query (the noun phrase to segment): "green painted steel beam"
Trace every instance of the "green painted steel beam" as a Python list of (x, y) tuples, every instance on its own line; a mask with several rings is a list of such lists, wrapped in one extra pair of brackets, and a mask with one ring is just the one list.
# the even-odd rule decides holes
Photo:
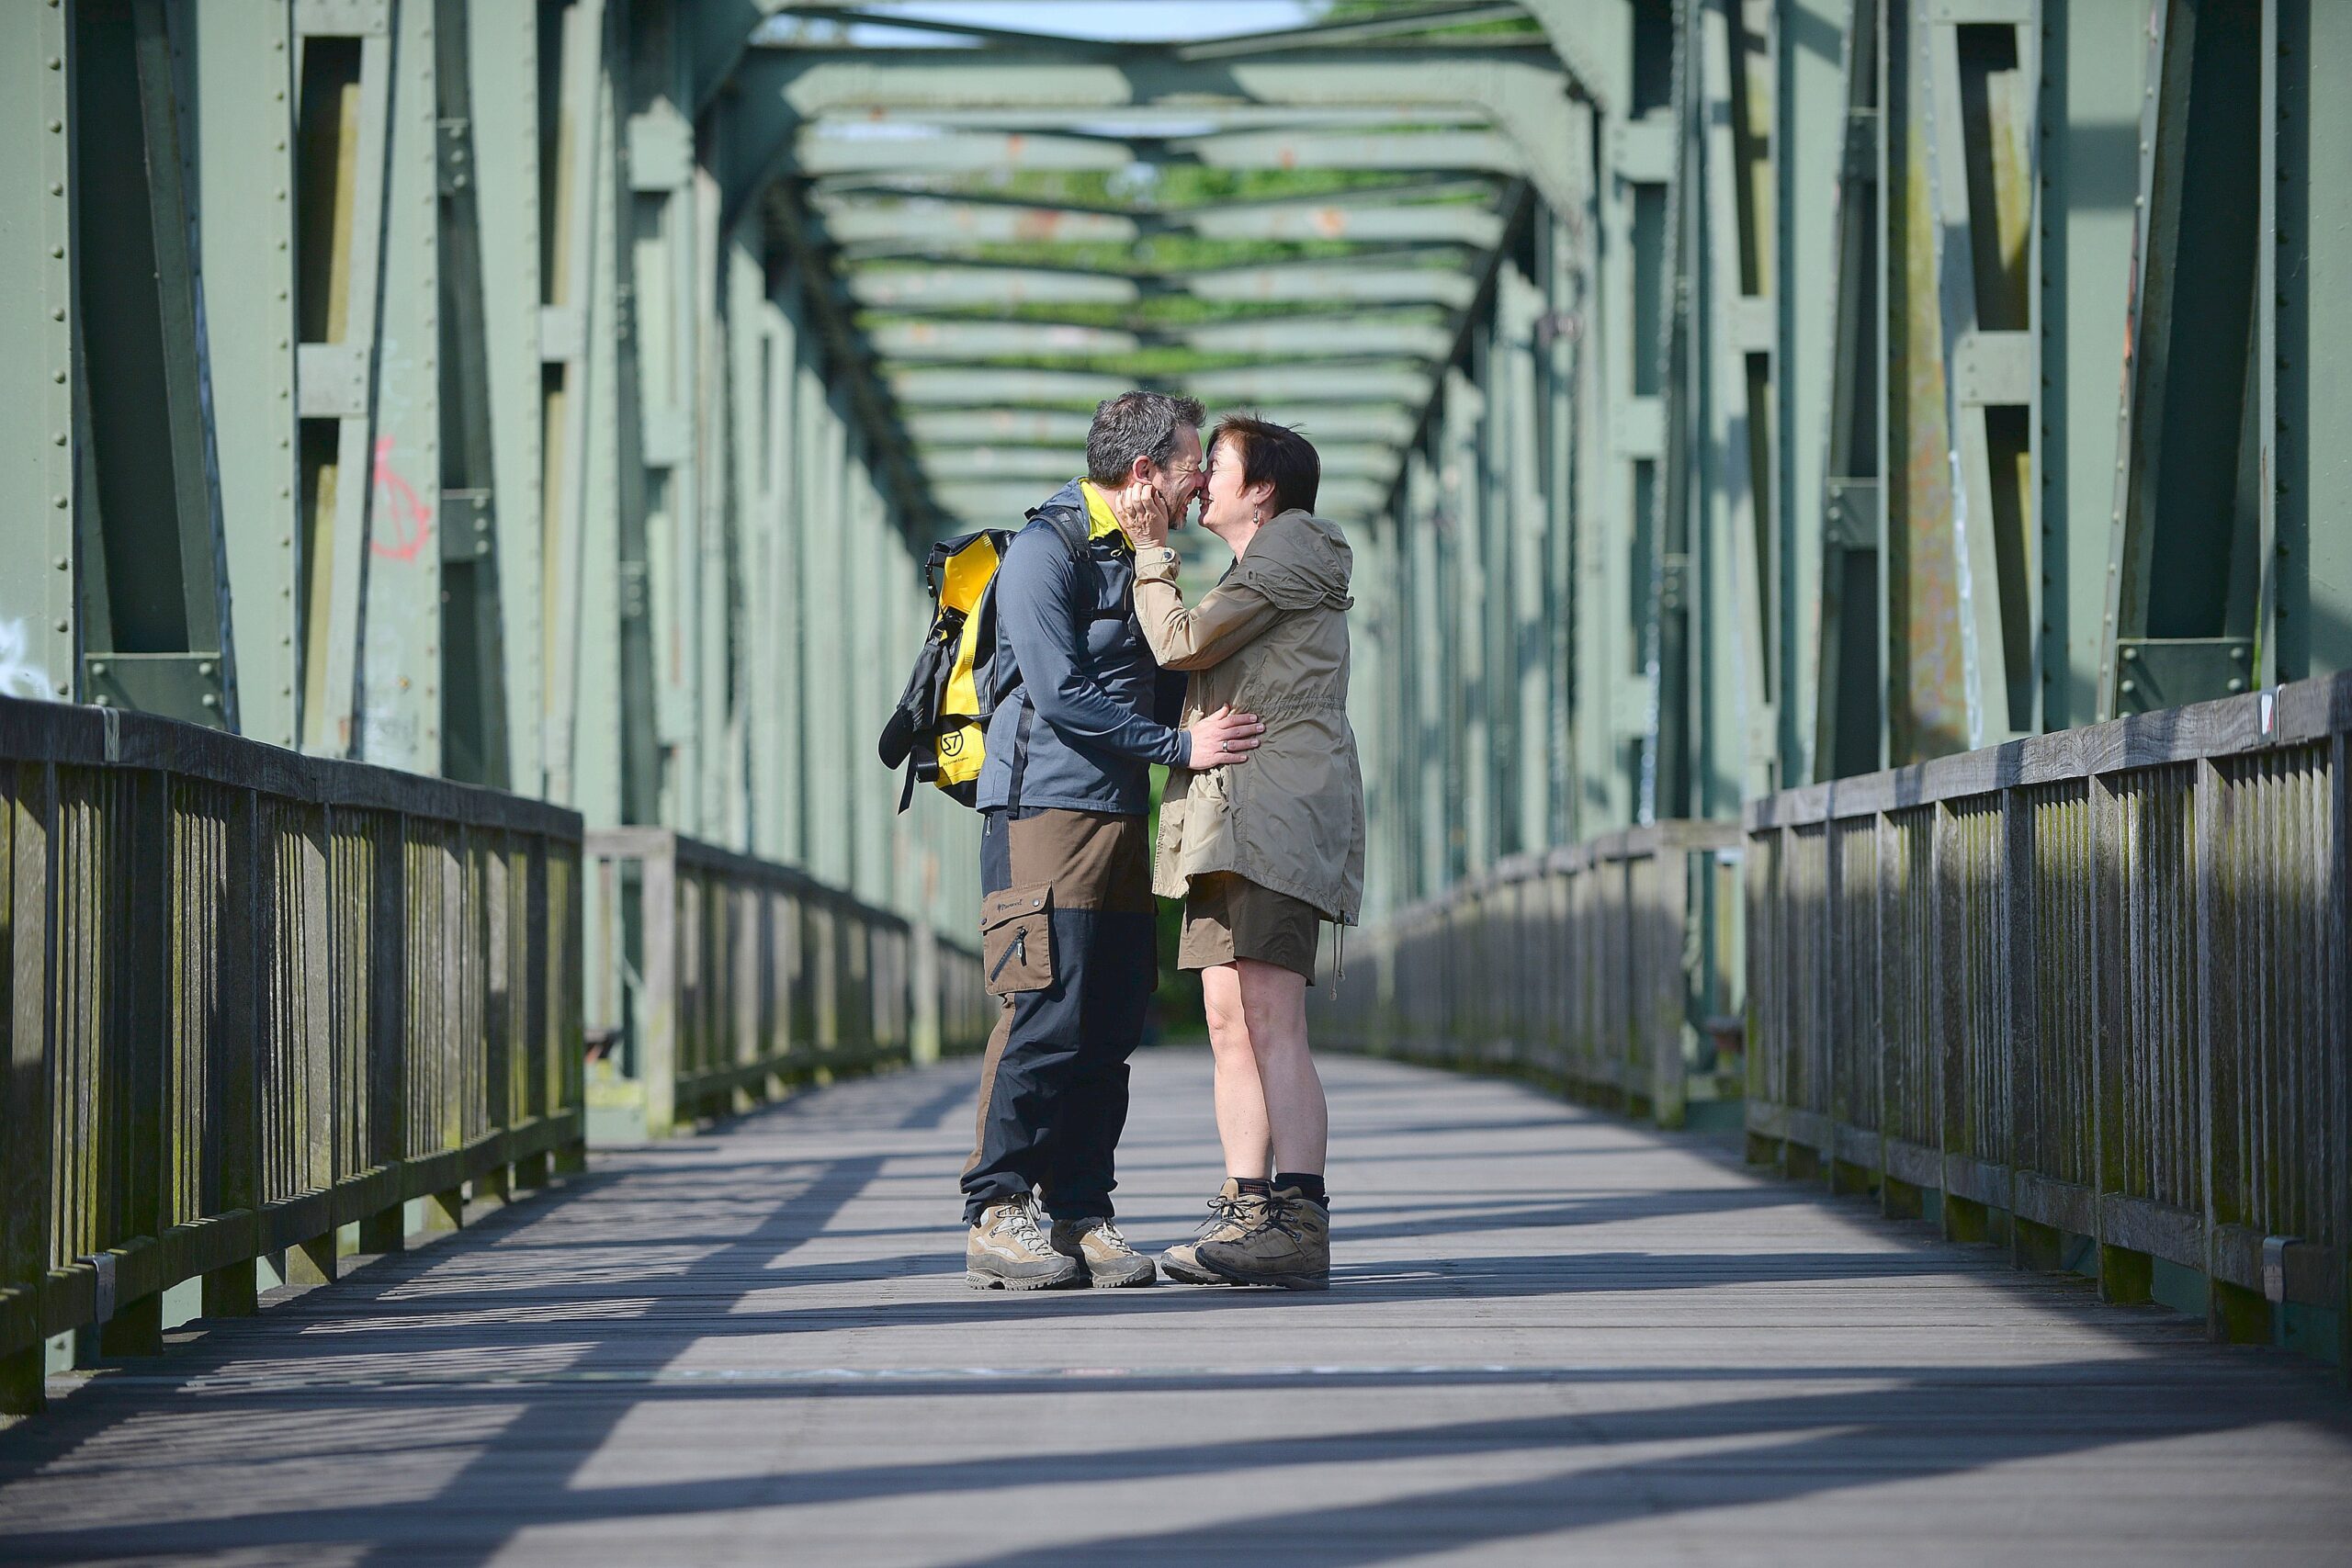
[(930, 267), (854, 267), (844, 284), (851, 299), (863, 306), (897, 310), (1074, 304), (1131, 304), (1149, 291), (1183, 293), (1201, 299), (1232, 302), (1341, 302), (1363, 304), (1425, 304), (1458, 309), (1467, 305), (1476, 291), (1476, 279), (1457, 270), (1337, 262), (1302, 262), (1135, 277), (1095, 272), (1028, 267), (943, 265)]
[(1366, 264), (1335, 263), (1296, 263), (1182, 275), (1182, 290), (1201, 299), (1231, 302), (1329, 300), (1386, 304), (1432, 304), (1461, 310), (1476, 296), (1476, 278), (1459, 271), (1430, 267), (1383, 267)]
[[(1576, 107), (1555, 59), (1534, 50), (1452, 51), (1441, 58), (1419, 51), (1302, 51), (1264, 62), (1183, 62), (1161, 51), (1128, 51), (1115, 60), (1078, 62), (1057, 54), (991, 51), (984, 60), (957, 51), (876, 51), (851, 62), (810, 52), (756, 51), (740, 65), (732, 108), (733, 154), (723, 184), (736, 201), (779, 175), (802, 126), (829, 116), (865, 116), (946, 105), (968, 108), (1123, 109), (1140, 105), (1183, 103), (1213, 119), (1217, 104), (1390, 111), (1407, 124), (1419, 107), (1480, 108), (1491, 116), (1496, 133), (1446, 130), (1396, 134), (1245, 132), (1178, 143), (1193, 159), (1223, 167), (1468, 168), (1526, 174), (1557, 209), (1580, 208), (1589, 175), (1574, 157)], [(911, 149), (919, 142), (876, 136), (869, 143)], [(1080, 145), (1071, 138), (1052, 155), (1075, 158)], [(956, 138), (925, 139), (936, 156)]]
[(1142, 340), (1132, 332), (1081, 325), (946, 319), (879, 321), (865, 327), (865, 337), (876, 354), (887, 360), (939, 362), (1019, 357), (1095, 357), (1136, 353)]
[[(1053, 479), (998, 480), (958, 477), (934, 485), (933, 499), (942, 513), (977, 525), (1017, 526), (1023, 512), (1043, 501), (1056, 488)], [(1363, 479), (1326, 480), (1320, 488), (1317, 510), (1336, 516), (1361, 517), (1383, 505), (1389, 492), (1389, 486)]]
[(1200, 163), (1215, 168), (1250, 170), (1312, 168), (1373, 172), (1396, 170), (1481, 173), (1513, 176), (1532, 172), (1531, 150), (1495, 131), (1465, 130), (1381, 132), (1319, 130), (1240, 131), (1187, 138), (1172, 145)]
[[(1083, 462), (1082, 452), (1067, 446), (1005, 446), (944, 444), (916, 447), (915, 457), (934, 479), (950, 475), (978, 479), (1067, 479)], [(1317, 453), (1326, 479), (1362, 479), (1384, 483), (1395, 478), (1400, 456), (1394, 447), (1361, 443), (1317, 443)]]
[(1114, 243), (1136, 241), (1147, 227), (1134, 215), (1080, 209), (951, 201), (930, 197), (886, 199), (836, 197), (818, 203), (811, 238), (846, 248), (883, 246), (909, 248), (920, 254), (943, 254), (989, 244), (1062, 243)]
[(1017, 267), (958, 266), (895, 269), (858, 268), (852, 271), (844, 285), (850, 299), (861, 305), (896, 310), (1009, 307), (1029, 304), (1132, 304), (1143, 296), (1136, 279), (1104, 274)]
[(1301, 202), (1291, 204), (1212, 208), (1171, 217), (1170, 221), (1206, 238), (1218, 240), (1304, 242), (1329, 241), (1456, 244), (1489, 250), (1501, 241), (1502, 217), (1484, 206), (1458, 202), (1394, 205), (1329, 202)]
[(1069, 450), (1079, 467), (1083, 467), (1083, 452), (1091, 424), (1090, 414), (1068, 411), (1012, 409), (986, 404), (976, 408), (911, 412), (903, 423), (908, 436), (919, 446), (931, 446), (967, 444), (1027, 445)]
[[(804, 129), (791, 143), (791, 171), (802, 177), (826, 179), (895, 175), (995, 175), (1001, 172), (1116, 173), (1136, 165), (1163, 168), (1198, 164), (1231, 170), (1340, 169), (1373, 173), (1468, 172), (1510, 176), (1532, 172), (1527, 151), (1507, 137), (1483, 129), (1377, 132), (1337, 130), (1254, 131), (1202, 135), (1162, 144), (1065, 134), (945, 130), (932, 134), (890, 135), (857, 134), (864, 122), (852, 122), (831, 135), (821, 126)], [(749, 186), (737, 186), (737, 195), (749, 195)]]
[(964, 174), (1010, 172), (1118, 172), (1136, 162), (1136, 152), (1122, 141), (1059, 135), (961, 131), (899, 136), (826, 134), (822, 127), (803, 130), (793, 142), (791, 168), (805, 178), (902, 172)]
[[(909, 435), (920, 447), (933, 448), (960, 445), (1040, 446), (1068, 448), (1080, 461), (1091, 421), (1089, 413), (1071, 410), (1032, 410), (1007, 408), (993, 400), (967, 409), (922, 409), (910, 412), (905, 423)], [(1296, 403), (1272, 412), (1319, 445), (1327, 441), (1400, 446), (1413, 436), (1417, 415), (1390, 403)]]
[[(1173, 386), (1212, 402), (1283, 404), (1343, 399), (1392, 400), (1406, 409), (1417, 409), (1427, 401), (1430, 382), (1428, 372), (1414, 367), (1374, 366), (1285, 366), (1147, 378), (1156, 385)], [(991, 367), (926, 367), (886, 370), (882, 379), (900, 404), (910, 407), (968, 407), (995, 401), (1010, 405), (1095, 403), (1134, 387), (1135, 378), (1102, 372)]]
[[(1401, 121), (1394, 108), (1271, 106), (1202, 105), (1182, 101), (1129, 106), (1114, 110), (1039, 104), (1015, 108), (900, 107), (861, 111), (858, 122), (1003, 131), (1057, 130), (1152, 141), (1231, 130), (1361, 127), (1392, 129)], [(1488, 116), (1475, 106), (1418, 106), (1408, 117), (1413, 126), (1428, 128), (1485, 125)]]
[(1011, 358), (1096, 358), (1136, 352), (1141, 346), (1182, 347), (1204, 354), (1242, 355), (1270, 359), (1329, 358), (1336, 344), (1351, 353), (1388, 358), (1441, 359), (1452, 352), (1455, 333), (1447, 323), (1421, 310), (1374, 312), (1338, 311), (1128, 331), (1075, 323), (984, 321), (957, 317), (891, 317), (869, 321), (864, 329), (871, 347), (885, 360), (904, 363), (965, 362)]
[(1089, 372), (990, 368), (922, 368), (884, 373), (883, 380), (899, 404), (910, 407), (966, 406), (995, 400), (1009, 405), (1093, 402), (1118, 395), (1134, 385), (1128, 378)]
[(1368, 312), (1270, 318), (1208, 323), (1183, 331), (1181, 341), (1200, 352), (1283, 357), (1329, 355), (1334, 351), (1435, 360), (1451, 354), (1455, 335), (1451, 324), (1422, 313)]
[(1431, 389), (1431, 374), (1423, 367), (1388, 363), (1271, 366), (1195, 373), (1180, 378), (1185, 389), (1205, 400), (1217, 402), (1255, 401), (1278, 406), (1287, 400), (1348, 399), (1392, 400), (1415, 411), (1427, 404)]
[[(1175, 46), (1178, 56), (1187, 61), (1242, 59), (1340, 44), (1360, 44), (1437, 28), (1521, 18), (1525, 15), (1515, 0), (1438, 0), (1425, 5), (1391, 6), (1385, 14), (1354, 17), (1293, 28), (1231, 36)], [(1475, 34), (1468, 40), (1414, 39), (1416, 48), (1471, 47), (1483, 49), (1496, 47), (1489, 37)]]
[(0, 694), (25, 699), (72, 699), (80, 682), (74, 507), (83, 489), (76, 473), (75, 408), (87, 392), (77, 385), (73, 330), (77, 237), (72, 221), (67, 73), (46, 64), (67, 57), (68, 14), (61, 8), (20, 5), (0, 7), (0, 269), (12, 282), (6, 301), (0, 303), (0, 491), (10, 523), (0, 530)]
[(950, 201), (929, 197), (881, 200), (836, 197), (822, 204), (811, 236), (856, 254), (946, 255), (990, 245), (1130, 243), (1148, 233), (1186, 232), (1215, 240), (1306, 243), (1351, 242), (1491, 247), (1502, 237), (1503, 219), (1487, 207), (1457, 202), (1387, 206), (1304, 202), (1136, 215), (1072, 208)]

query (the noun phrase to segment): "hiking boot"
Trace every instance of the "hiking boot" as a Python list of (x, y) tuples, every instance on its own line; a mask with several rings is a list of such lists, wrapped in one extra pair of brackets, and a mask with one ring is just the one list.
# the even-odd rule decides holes
[(1218, 1192), (1208, 1201), (1209, 1216), (1192, 1241), (1170, 1247), (1161, 1254), (1159, 1266), (1173, 1280), (1194, 1284), (1221, 1284), (1227, 1281), (1200, 1264), (1195, 1256), (1196, 1247), (1210, 1240), (1238, 1241), (1257, 1224), (1268, 1205), (1265, 1198), (1244, 1192), (1238, 1179), (1228, 1178)]
[(1257, 1224), (1236, 1240), (1203, 1240), (1193, 1253), (1201, 1267), (1228, 1282), (1315, 1291), (1328, 1289), (1329, 1268), (1329, 1218), (1327, 1205), (1308, 1200), (1297, 1189), (1279, 1188)]
[(1085, 1282), (1081, 1264), (1049, 1247), (1037, 1226), (1030, 1201), (1025, 1197), (991, 1202), (967, 1234), (966, 1282), (974, 1289), (1035, 1290), (1062, 1288)]
[(1091, 1285), (1098, 1289), (1147, 1285), (1155, 1282), (1156, 1275), (1152, 1259), (1136, 1251), (1127, 1242), (1114, 1221), (1104, 1216), (1054, 1223), (1049, 1242), (1056, 1252), (1080, 1264)]

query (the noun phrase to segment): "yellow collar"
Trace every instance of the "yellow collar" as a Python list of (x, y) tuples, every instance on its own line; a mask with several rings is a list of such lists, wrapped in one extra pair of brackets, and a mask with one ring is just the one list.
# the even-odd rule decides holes
[(1081, 480), (1081, 486), (1091, 522), (1090, 541), (1108, 537), (1124, 541), (1125, 534), (1106, 498), (1091, 480)]

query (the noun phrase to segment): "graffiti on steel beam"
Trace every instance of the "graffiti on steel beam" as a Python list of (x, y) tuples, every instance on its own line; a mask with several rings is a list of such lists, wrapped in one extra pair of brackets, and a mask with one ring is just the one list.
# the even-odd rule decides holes
[(407, 563), (420, 558), (431, 538), (433, 517), (430, 510), (393, 463), (394, 441), (389, 434), (376, 440), (373, 462), (373, 480), (379, 516), (386, 520), (389, 538), (379, 536), (371, 529), (370, 550), (379, 558)]
[(30, 661), (32, 637), (25, 620), (0, 621), (0, 694), (39, 700), (51, 700), (58, 694), (47, 668)]

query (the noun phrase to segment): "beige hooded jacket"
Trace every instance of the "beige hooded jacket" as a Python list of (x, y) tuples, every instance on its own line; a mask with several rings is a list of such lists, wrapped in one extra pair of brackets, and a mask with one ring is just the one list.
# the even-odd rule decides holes
[(1355, 741), (1346, 714), (1351, 655), (1347, 625), (1351, 552), (1337, 525), (1294, 508), (1263, 524), (1220, 584), (1191, 609), (1177, 588), (1173, 551), (1140, 551), (1136, 574), (1136, 605), (1146, 639), (1162, 668), (1191, 671), (1182, 723), (1227, 705), (1258, 716), (1267, 727), (1260, 747), (1240, 765), (1203, 771), (1171, 770), (1161, 807), (1153, 891), (1163, 897), (1184, 897), (1193, 877), (1227, 871), (1308, 903), (1329, 917), (1352, 923), (1360, 910), (1365, 836), (1363, 796)]

